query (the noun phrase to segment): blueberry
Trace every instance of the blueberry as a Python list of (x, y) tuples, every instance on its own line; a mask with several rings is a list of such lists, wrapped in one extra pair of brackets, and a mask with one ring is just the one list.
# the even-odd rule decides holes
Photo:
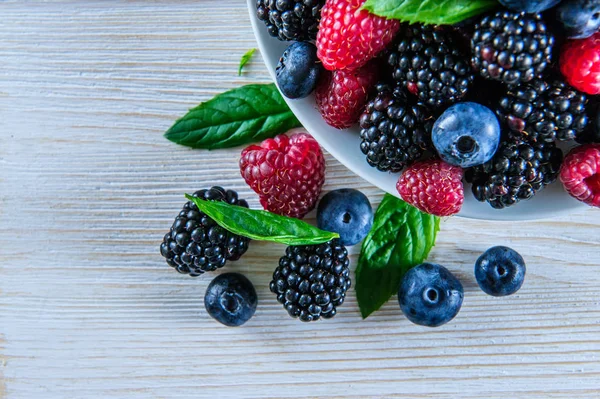
[(440, 264), (424, 263), (409, 270), (403, 278), (398, 293), (398, 300), (402, 311), (409, 320), (415, 324), (432, 327), (440, 326), (450, 321), (459, 313), (463, 300), (463, 287), (459, 280)]
[(317, 57), (317, 50), (314, 44), (306, 42), (295, 42), (288, 47), (281, 57), (276, 68), (276, 78), (279, 88), (284, 95), (291, 99), (297, 99), (307, 97), (315, 88), (322, 70), (322, 66)]
[(512, 249), (504, 246), (495, 246), (484, 252), (477, 260), (475, 266), (475, 276), (478, 284), (483, 291), (488, 294), (494, 296), (505, 296), (513, 294), (520, 289), (523, 283), (526, 271), (525, 263), (521, 255)]
[(218, 276), (211, 282), (207, 288), (204, 300), (206, 310), (211, 317), (224, 325), (233, 327), (242, 325), (246, 322), (254, 315), (257, 305), (257, 295), (254, 287), (250, 281), (244, 276), (238, 273), (226, 273)]
[(600, 2), (597, 0), (569, 0), (562, 3), (557, 9), (557, 19), (563, 26), (566, 36), (573, 39), (583, 39), (591, 36), (600, 29)]
[(432, 141), (440, 157), (449, 164), (465, 168), (483, 164), (493, 157), (499, 146), (501, 131), (499, 123), (493, 112), (485, 106), (471, 102), (457, 103), (449, 108), (435, 121), (432, 132)]
[(320, 200), (317, 211), (317, 224), (320, 229), (333, 232), (340, 234), (340, 243), (345, 246), (354, 245), (363, 240), (370, 230), (373, 223), (373, 211), (370, 203), (367, 197), (360, 191), (353, 189), (338, 189), (328, 193)]
[(506, 7), (514, 11), (530, 13), (539, 13), (553, 7), (557, 5), (562, 0), (499, 0), (500, 3)]

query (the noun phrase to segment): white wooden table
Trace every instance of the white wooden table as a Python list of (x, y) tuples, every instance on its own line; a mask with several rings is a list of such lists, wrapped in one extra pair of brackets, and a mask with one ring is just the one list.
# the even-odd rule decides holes
[[(255, 317), (244, 328), (224, 328), (205, 315), (202, 298), (211, 276), (194, 279), (173, 272), (158, 254), (158, 244), (184, 200), (181, 194), (216, 183), (236, 189), (257, 208), (258, 200), (240, 178), (236, 162), (240, 149), (209, 152), (189, 150), (166, 141), (161, 134), (187, 109), (217, 93), (250, 82), (267, 82), (269, 77), (258, 55), (240, 79), (236, 66), (242, 53), (255, 45), (243, 0), (149, 1), (45, 1), (0, 1), (0, 398), (388, 398), (597, 398), (600, 394), (600, 211), (591, 210), (554, 220), (529, 223), (494, 223), (453, 218), (444, 222), (431, 260), (444, 264), (459, 275), (466, 289), (463, 309), (453, 323), (434, 330), (413, 326), (402, 316), (394, 299), (365, 322), (360, 317), (353, 291), (332, 321), (304, 324), (290, 318), (268, 290), (268, 282), (284, 246), (254, 242), (244, 259), (226, 268), (246, 274), (256, 285), (260, 303)], [(471, 272), (478, 253), (495, 244), (510, 245), (522, 253), (529, 264), (526, 282), (519, 294), (506, 299), (489, 298), (478, 289)], [(376, 206), (383, 194), (328, 156), (327, 189), (351, 186), (365, 191)]]

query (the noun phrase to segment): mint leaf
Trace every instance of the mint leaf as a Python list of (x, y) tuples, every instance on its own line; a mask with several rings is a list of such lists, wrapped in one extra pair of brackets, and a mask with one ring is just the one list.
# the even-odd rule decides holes
[(321, 230), (298, 219), (282, 216), (262, 210), (253, 210), (223, 202), (206, 201), (186, 194), (187, 199), (194, 202), (200, 210), (214, 220), (220, 226), (233, 233), (256, 240), (268, 241), (290, 245), (309, 245), (320, 244), (339, 237), (339, 234)]
[(363, 318), (367, 318), (372, 313), (380, 308), (392, 295), (397, 294), (401, 279), (406, 271), (424, 261), (435, 243), (436, 236), (439, 229), (439, 218), (422, 212), (390, 194), (386, 194), (376, 212), (374, 218), (374, 222), (371, 230), (363, 242), (356, 272), (356, 281), (355, 288), (359, 307)]
[(253, 48), (249, 50), (241, 57), (239, 66), (238, 71), (238, 76), (241, 76), (243, 67), (248, 63), (254, 54), (257, 49)]
[(165, 137), (172, 142), (194, 148), (209, 149), (228, 148), (260, 141), (284, 132), (301, 125), (285, 102), (274, 84), (253, 84), (240, 87), (218, 95), (206, 102), (189, 111), (184, 117), (180, 119), (165, 133)]
[(498, 6), (497, 0), (368, 0), (364, 3), (363, 8), (376, 15), (405, 22), (442, 25), (452, 25), (492, 9)]

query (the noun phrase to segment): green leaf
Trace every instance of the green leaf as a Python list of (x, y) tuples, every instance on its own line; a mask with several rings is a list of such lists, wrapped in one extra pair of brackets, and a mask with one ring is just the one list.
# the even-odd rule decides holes
[(364, 3), (363, 8), (376, 15), (405, 22), (442, 25), (452, 25), (492, 9), (498, 6), (497, 0), (368, 0)]
[(176, 143), (194, 148), (209, 149), (228, 148), (251, 143), (269, 138), (301, 125), (285, 102), (274, 84), (253, 84), (240, 87), (218, 95), (206, 102), (189, 111), (185, 116), (177, 121), (165, 134), (166, 138)]
[(411, 268), (421, 263), (426, 259), (435, 243), (436, 236), (439, 229), (440, 218), (422, 212), (390, 194), (386, 194), (376, 212), (374, 218), (374, 222), (371, 230), (363, 242), (356, 272), (356, 281), (355, 288), (359, 307), (363, 318), (367, 318), (372, 313), (377, 310), (393, 295), (397, 293), (403, 275)]
[(268, 241), (290, 245), (311, 245), (323, 243), (339, 237), (339, 234), (321, 230), (298, 219), (282, 216), (262, 210), (254, 210), (221, 202), (203, 200), (186, 194), (187, 199), (194, 202), (200, 210), (213, 219), (216, 223), (230, 232), (256, 240)]
[(257, 49), (255, 48), (251, 48), (253, 49), (248, 50), (241, 58), (238, 70), (238, 76), (241, 76), (243, 67), (248, 63), (254, 54)]

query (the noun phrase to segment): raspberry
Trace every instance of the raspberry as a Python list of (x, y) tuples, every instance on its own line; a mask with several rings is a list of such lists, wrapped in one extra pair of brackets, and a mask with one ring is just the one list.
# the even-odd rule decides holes
[(600, 94), (600, 32), (597, 33), (586, 39), (568, 41), (562, 49), (560, 61), (560, 69), (569, 84), (579, 90), (592, 95)]
[(330, 125), (339, 129), (347, 128), (358, 122), (360, 116), (368, 99), (368, 94), (371, 87), (375, 84), (376, 78), (376, 71), (370, 63), (355, 71), (343, 70), (336, 71), (327, 74), (325, 78), (321, 81), (316, 91), (316, 100), (318, 108), (325, 121)]
[(325, 161), (318, 143), (302, 129), (295, 129), (288, 132), (290, 137), (283, 134), (264, 141), (260, 145), (252, 145), (244, 149), (241, 154), (240, 165), (241, 174), (247, 183), (258, 195), (263, 208), (271, 212), (292, 217), (301, 218), (315, 207), (324, 182), (325, 172)]
[(321, 12), (321, 19), (317, 39), (318, 56), (327, 70), (349, 69), (357, 69), (364, 65), (380, 52), (384, 50), (400, 27), (400, 22), (395, 20), (389, 20), (371, 14), (360, 8), (366, 0), (327, 0)]
[(591, 206), (600, 207), (600, 144), (588, 144), (573, 149), (565, 158), (562, 166), (560, 170), (560, 179), (566, 191), (575, 198)]
[(463, 172), (460, 167), (450, 165), (438, 159), (416, 162), (403, 172), (398, 181), (396, 187), (400, 195), (406, 202), (427, 213), (442, 217), (454, 215), (460, 211), (464, 200), (464, 190), (462, 180)]

